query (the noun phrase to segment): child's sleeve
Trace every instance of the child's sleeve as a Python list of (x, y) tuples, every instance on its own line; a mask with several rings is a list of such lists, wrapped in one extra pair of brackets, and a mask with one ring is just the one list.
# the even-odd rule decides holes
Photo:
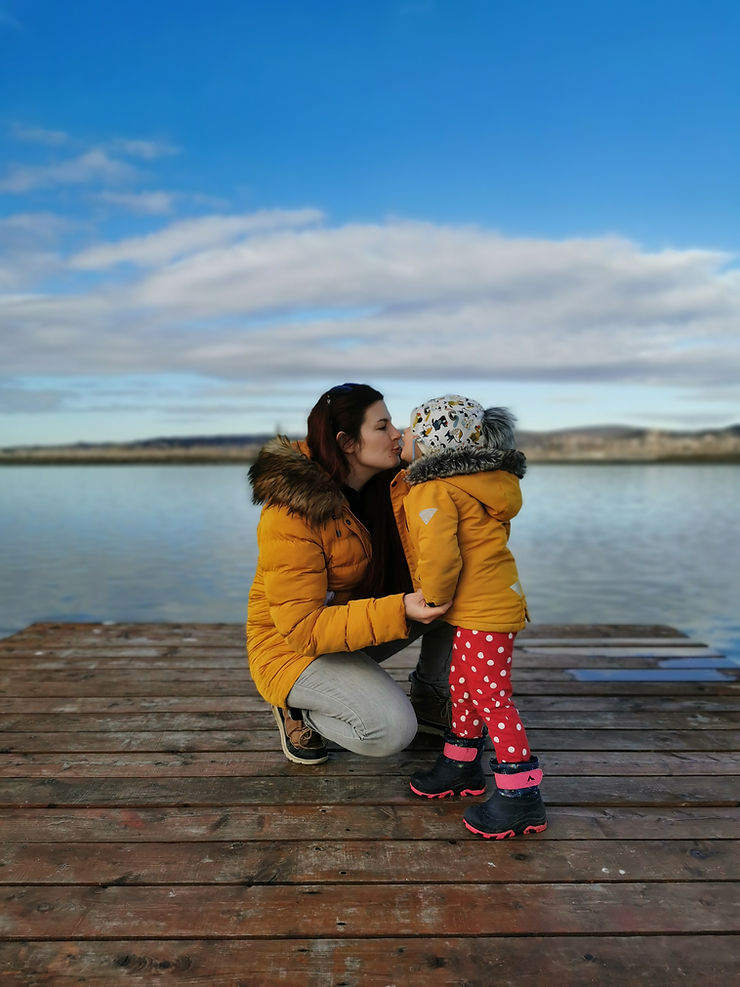
[(457, 506), (445, 484), (430, 482), (411, 487), (405, 505), (409, 533), (416, 550), (417, 563), (416, 580), (420, 585), (427, 603), (441, 605), (450, 602), (454, 597), (462, 564), (457, 535), (459, 518)]

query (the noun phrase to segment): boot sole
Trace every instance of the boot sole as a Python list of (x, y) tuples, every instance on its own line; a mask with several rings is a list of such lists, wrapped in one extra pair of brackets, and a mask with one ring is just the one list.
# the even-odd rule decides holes
[(497, 840), (515, 837), (519, 835), (529, 835), (542, 832), (547, 829), (547, 823), (540, 825), (530, 825), (524, 828), (519, 834), (513, 829), (511, 829), (497, 833), (487, 833), (473, 827), (465, 818), (463, 821), (467, 829), (473, 833), (487, 839), (497, 839)]
[(485, 787), (479, 790), (465, 789), (460, 792), (455, 792), (453, 788), (440, 793), (432, 793), (422, 792), (409, 783), (409, 787), (416, 795), (431, 799), (437, 798), (477, 796), (484, 794), (486, 790)]
[(282, 750), (286, 758), (293, 763), (308, 766), (323, 764), (328, 760), (328, 753), (315, 758), (302, 758), (292, 753), (287, 745), (287, 739), (279, 710), (275, 707), (271, 708), (278, 728)]

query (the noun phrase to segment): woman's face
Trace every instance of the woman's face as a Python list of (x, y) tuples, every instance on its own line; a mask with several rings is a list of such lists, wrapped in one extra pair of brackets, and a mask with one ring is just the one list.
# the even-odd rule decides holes
[(360, 480), (364, 477), (368, 479), (374, 474), (399, 464), (400, 440), (401, 432), (393, 426), (390, 414), (384, 401), (380, 400), (367, 407), (360, 431), (359, 440), (350, 444), (345, 450), (346, 455), (354, 473), (359, 474)]

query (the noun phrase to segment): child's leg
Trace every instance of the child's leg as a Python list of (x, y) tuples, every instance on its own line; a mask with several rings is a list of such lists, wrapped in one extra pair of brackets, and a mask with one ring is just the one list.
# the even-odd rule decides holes
[[(496, 752), (496, 759), (491, 761), (496, 788), (491, 798), (487, 802), (473, 806), (464, 815), (465, 826), (473, 832), (488, 838), (500, 838), (544, 831), (547, 826), (546, 815), (539, 788), (542, 775), (537, 758), (532, 755), (524, 727), (512, 701), (511, 670), (515, 634), (478, 631), (457, 628), (454, 639), (457, 649), (454, 662), (455, 671), (450, 680), (455, 684), (455, 692), (451, 691), (453, 699), (453, 729), (460, 729), (462, 737), (473, 736), (481, 727), (479, 721), (484, 719)], [(472, 708), (468, 713), (454, 703), (458, 688)], [(455, 711), (459, 708), (461, 712), (456, 718)]]
[(468, 660), (470, 649), (465, 643), (471, 639), (473, 632), (457, 627), (454, 631), (449, 679), (450, 696), (452, 707), (451, 729), (453, 734), (462, 738), (482, 738), (485, 720), (475, 703), (478, 678), (476, 674), (477, 666)]
[(457, 628), (453, 641), (453, 657), (450, 676), (450, 690), (453, 714), (452, 731), (463, 738), (481, 736), (484, 722), (487, 727), (499, 762), (517, 762), (528, 759), (530, 755), (529, 741), (518, 712), (512, 701), (511, 672), (515, 633), (479, 631)]
[[(486, 791), (485, 777), (481, 765), (484, 742), (483, 737), (483, 722), (471, 706), (469, 690), (462, 685), (467, 681), (457, 659), (454, 642), (459, 639), (453, 636), (453, 647), (450, 676), (450, 688), (453, 701), (453, 730), (445, 732), (445, 744), (434, 765), (430, 770), (415, 772), (410, 781), (410, 787), (415, 794), (429, 798), (442, 798), (452, 796), (480, 795)], [(455, 715), (465, 728), (466, 721), (470, 728), (465, 735), (455, 728)], [(478, 732), (474, 733), (473, 719), (478, 727)]]

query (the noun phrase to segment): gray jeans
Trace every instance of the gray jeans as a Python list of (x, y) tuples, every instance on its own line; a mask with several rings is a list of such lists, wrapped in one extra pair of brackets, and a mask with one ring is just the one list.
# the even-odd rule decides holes
[(324, 654), (315, 658), (299, 677), (288, 695), (289, 707), (301, 710), (303, 721), (327, 739), (353, 752), (369, 756), (381, 757), (404, 750), (414, 737), (417, 727), (416, 716), (408, 698), (399, 685), (380, 667), (380, 663), (423, 635), (416, 672), (417, 680), (446, 691), (454, 628), (440, 620), (428, 625), (412, 622), (409, 638), (369, 647), (359, 651)]

